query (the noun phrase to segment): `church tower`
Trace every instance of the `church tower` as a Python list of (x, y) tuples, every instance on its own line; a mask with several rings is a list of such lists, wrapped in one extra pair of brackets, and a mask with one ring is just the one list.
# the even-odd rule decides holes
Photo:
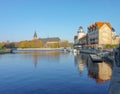
[(37, 39), (37, 35), (36, 30), (33, 37), (34, 41), (35, 40)]

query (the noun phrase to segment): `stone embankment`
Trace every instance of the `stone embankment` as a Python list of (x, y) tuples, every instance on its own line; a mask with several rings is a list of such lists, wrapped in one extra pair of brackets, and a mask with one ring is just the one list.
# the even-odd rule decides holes
[(113, 62), (114, 58), (113, 50), (103, 50), (89, 49), (82, 49), (81, 48), (80, 53), (93, 54), (97, 56), (98, 57), (102, 58), (103, 62), (105, 60), (112, 62)]
[(18, 49), (13, 49), (12, 52), (34, 52), (35, 50), (35, 52), (39, 51), (42, 52), (51, 51), (55, 51), (66, 52), (67, 50), (68, 49), (60, 48), (16, 48)]
[(9, 53), (13, 52), (12, 51), (11, 49), (2, 49), (1, 51), (0, 49), (0, 54)]
[(27, 50), (63, 50), (63, 48), (17, 48), (16, 50), (24, 51)]

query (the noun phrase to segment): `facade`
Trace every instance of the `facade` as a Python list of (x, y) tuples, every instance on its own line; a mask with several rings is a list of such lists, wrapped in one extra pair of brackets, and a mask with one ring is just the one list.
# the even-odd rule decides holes
[(79, 39), (80, 44), (84, 45), (88, 45), (88, 37), (89, 36), (85, 35), (83, 37)]
[(114, 38), (113, 36), (112, 43), (114, 45), (119, 44), (120, 42), (120, 36), (115, 36)]
[(77, 44), (78, 42), (78, 36), (74, 36), (74, 44)]
[(102, 47), (108, 44), (110, 45), (113, 44), (118, 44), (118, 40), (117, 42), (118, 38), (116, 38), (112, 27), (111, 26), (109, 22), (96, 22), (96, 23), (89, 26), (88, 29), (88, 45), (91, 45), (98, 46)]

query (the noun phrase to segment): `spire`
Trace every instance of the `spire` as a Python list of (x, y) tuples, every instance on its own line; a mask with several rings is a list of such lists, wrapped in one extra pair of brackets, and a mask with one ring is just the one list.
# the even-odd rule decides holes
[(37, 39), (37, 35), (36, 30), (33, 37), (34, 40)]

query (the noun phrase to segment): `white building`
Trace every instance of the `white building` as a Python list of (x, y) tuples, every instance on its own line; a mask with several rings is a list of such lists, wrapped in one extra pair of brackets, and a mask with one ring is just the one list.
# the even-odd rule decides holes
[(81, 25), (78, 30), (78, 40), (84, 36), (85, 35), (86, 35), (84, 32), (83, 27)]
[(83, 28), (84, 27), (80, 26), (77, 33), (77, 36), (74, 36), (74, 43), (75, 45), (80, 44), (80, 39), (86, 35), (84, 32)]

